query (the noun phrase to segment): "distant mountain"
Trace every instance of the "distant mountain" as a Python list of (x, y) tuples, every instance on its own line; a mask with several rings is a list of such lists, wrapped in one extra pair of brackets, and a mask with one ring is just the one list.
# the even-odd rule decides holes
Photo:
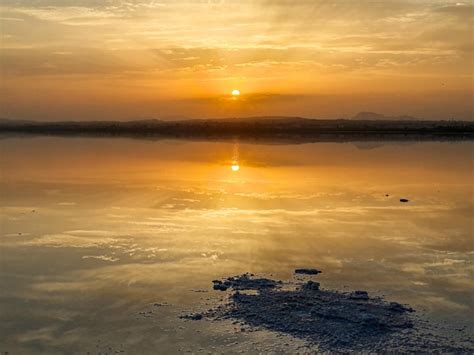
[(406, 115), (400, 116), (385, 116), (385, 115), (372, 112), (361, 112), (351, 118), (354, 120), (369, 120), (386, 121), (390, 121), (394, 120), (399, 121), (421, 121), (422, 119)]

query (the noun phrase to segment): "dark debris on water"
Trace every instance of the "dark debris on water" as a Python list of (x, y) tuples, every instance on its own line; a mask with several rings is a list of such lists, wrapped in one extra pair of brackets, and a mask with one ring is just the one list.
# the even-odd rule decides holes
[(317, 269), (311, 268), (298, 268), (300, 269), (295, 269), (294, 273), (298, 274), (316, 275), (323, 272)]

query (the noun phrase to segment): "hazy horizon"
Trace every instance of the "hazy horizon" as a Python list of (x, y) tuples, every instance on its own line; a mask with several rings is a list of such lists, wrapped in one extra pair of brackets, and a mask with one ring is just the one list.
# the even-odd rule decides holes
[[(225, 116), (195, 117), (175, 115), (170, 115), (150, 117), (132, 117), (112, 118), (103, 119), (99, 118), (91, 119), (69, 119), (66, 117), (57, 120), (43, 119), (31, 119), (16, 117), (0, 117), (0, 121), (37, 122), (41, 123), (67, 122), (135, 122), (152, 120), (168, 122), (178, 121), (211, 120), (222, 120), (222, 121), (234, 119), (239, 120), (247, 120), (286, 119), (294, 118), (310, 120), (350, 120), (354, 121), (361, 120), (368, 121), (372, 120), (379, 121), (389, 120), (412, 121), (429, 121), (431, 120), (423, 117), (416, 117), (404, 114), (397, 116), (390, 116), (375, 112), (362, 111), (352, 116), (330, 117), (315, 117), (291, 115), (269, 115)], [(469, 117), (465, 120), (458, 117), (443, 117), (432, 121), (461, 121), (472, 122), (474, 117)]]
[[(473, 3), (469, 1), (368, 1), (347, 2), (267, 0), (245, 1), (183, 1), (64, 0), (24, 1), (4, 0), (0, 6), (1, 39), (0, 46), (0, 117), (34, 120), (127, 120), (135, 118), (182, 116), (192, 118), (259, 116), (295, 116), (325, 118), (351, 117), (362, 111), (378, 112), (388, 116), (408, 115), (428, 119), (452, 119), (472, 120), (473, 107), (472, 36)], [(232, 90), (239, 90), (241, 95), (232, 95)]]

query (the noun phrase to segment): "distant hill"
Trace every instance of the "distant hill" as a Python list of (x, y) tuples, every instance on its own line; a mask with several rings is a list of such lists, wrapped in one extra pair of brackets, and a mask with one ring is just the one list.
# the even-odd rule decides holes
[(380, 121), (387, 120), (394, 121), (392, 120), (401, 121), (419, 121), (423, 120), (412, 116), (405, 115), (401, 116), (385, 116), (385, 115), (372, 112), (361, 112), (351, 118), (354, 120), (375, 120)]

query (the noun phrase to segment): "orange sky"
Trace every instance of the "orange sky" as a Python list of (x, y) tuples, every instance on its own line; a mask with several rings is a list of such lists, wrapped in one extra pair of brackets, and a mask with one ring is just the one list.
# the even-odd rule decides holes
[[(360, 111), (372, 111), (393, 115), (413, 115), (425, 118), (453, 118), (472, 119), (473, 85), (473, 1), (402, 0), (370, 1), (211, 0), (205, 1), (157, 0), (153, 1), (41, 0), (3, 0), (0, 6), (1, 36), (0, 66), (2, 78), (0, 88), (0, 116), (10, 118), (63, 120), (68, 119), (115, 119), (268, 115), (296, 115), (312, 117), (349, 117)], [(230, 92), (238, 88), (242, 94), (236, 101), (231, 99)]]

